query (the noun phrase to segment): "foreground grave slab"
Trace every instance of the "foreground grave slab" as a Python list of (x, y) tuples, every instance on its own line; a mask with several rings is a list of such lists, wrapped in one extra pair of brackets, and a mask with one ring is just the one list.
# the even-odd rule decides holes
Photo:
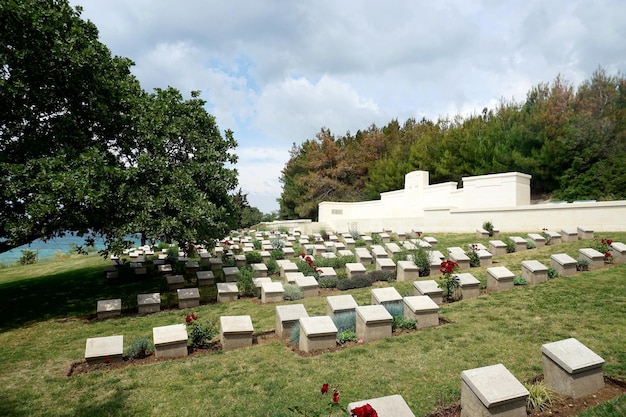
[(570, 338), (542, 345), (541, 349), (545, 384), (552, 390), (560, 394), (574, 398), (578, 398), (593, 394), (604, 387), (602, 368), (604, 361), (601, 357), (574, 338)]
[(356, 308), (356, 333), (357, 337), (365, 342), (369, 342), (386, 338), (392, 336), (392, 322), (393, 318), (391, 315), (383, 305), (371, 305), (369, 306), (360, 306)]
[(89, 338), (86, 340), (85, 359), (88, 365), (107, 363), (121, 362), (123, 358), (123, 336), (121, 335), (112, 336)]
[(592, 248), (580, 248), (579, 251), (579, 257), (587, 261), (588, 263), (588, 270), (593, 270), (600, 269), (606, 266), (604, 262), (605, 258), (604, 254)]
[(551, 255), (550, 262), (552, 268), (555, 269), (559, 276), (570, 276), (576, 274), (577, 270), (576, 269), (577, 261), (569, 255), (563, 253), (561, 254), (555, 254)]
[(461, 417), (488, 417), (492, 416), (505, 417), (526, 417), (526, 399), (529, 393), (523, 385), (501, 364), (466, 370), (461, 373)]
[(315, 317), (303, 317), (299, 319), (300, 329), (299, 348), (301, 351), (308, 352), (332, 348), (336, 346), (337, 328), (329, 316), (317, 316)]
[(419, 329), (438, 326), (439, 324), (439, 320), (438, 316), (439, 306), (429, 296), (423, 295), (415, 296), (404, 297), (404, 316), (413, 319), (417, 321), (416, 328)]
[(487, 268), (487, 289), (494, 291), (498, 291), (509, 290), (514, 287), (514, 281), (515, 275), (509, 270), (503, 266), (493, 267)]
[(161, 303), (160, 293), (152, 293), (148, 294), (137, 294), (138, 314), (148, 314), (152, 313), (159, 312)]
[(355, 310), (358, 305), (351, 294), (346, 295), (330, 296), (326, 297), (327, 311), (327, 315), (333, 318), (340, 314), (350, 313), (354, 314)]
[(521, 266), (521, 276), (531, 285), (535, 285), (547, 281), (548, 277), (547, 275), (548, 271), (547, 267), (541, 263), (535, 260), (528, 260), (526, 261), (522, 261)]
[(289, 339), (294, 326), (298, 323), (300, 318), (309, 317), (305, 307), (303, 304), (294, 304), (290, 305), (284, 305), (276, 306), (276, 320), (275, 327), (277, 336), (282, 339)]
[(187, 347), (188, 336), (185, 324), (174, 324), (176, 325), (162, 326), (153, 328), (153, 341), (155, 348), (155, 356), (157, 359), (161, 358), (180, 357), (187, 356), (188, 352)]
[(239, 316), (220, 316), (221, 332), (221, 342), (223, 351), (227, 351), (252, 346), (254, 328), (251, 319), (250, 315), (243, 315)]

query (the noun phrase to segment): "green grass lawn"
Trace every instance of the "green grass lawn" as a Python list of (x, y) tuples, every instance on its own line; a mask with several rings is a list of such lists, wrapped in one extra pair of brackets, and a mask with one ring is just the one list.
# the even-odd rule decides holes
[[(525, 381), (542, 373), (540, 346), (545, 343), (573, 336), (605, 359), (604, 373), (626, 380), (626, 264), (564, 278), (558, 278), (534, 287), (521, 287), (443, 306), (440, 313), (450, 324), (312, 357), (300, 357), (284, 344), (274, 341), (235, 351), (211, 353), (113, 370), (102, 370), (66, 377), (73, 362), (83, 360), (86, 338), (122, 334), (125, 348), (141, 337), (151, 338), (153, 327), (184, 322), (185, 311), (172, 310), (142, 317), (126, 314), (119, 319), (93, 320), (97, 299), (114, 298), (132, 299), (137, 293), (163, 290), (163, 280), (156, 279), (117, 285), (106, 284), (101, 270), (106, 263), (96, 255), (0, 269), (0, 387), (0, 416), (291, 416), (290, 406), (319, 410), (329, 401), (318, 393), (323, 382), (340, 386), (341, 403), (400, 393), (417, 416), (424, 416), (439, 407), (457, 402), (460, 396), (460, 374), (462, 370), (502, 363), (520, 380)], [(231, 303), (202, 305), (194, 310), (201, 320), (217, 321), (220, 315), (250, 315), (257, 334), (274, 328), (275, 305), (260, 305), (247, 299)], [(519, 275), (521, 260), (536, 259), (548, 265), (551, 253), (567, 253), (577, 259), (578, 249), (590, 243), (579, 241), (495, 257), (497, 262)], [(442, 248), (487, 241), (468, 235), (436, 235)], [(587, 413), (583, 416), (618, 416), (624, 405), (624, 397)], [(324, 297), (301, 299), (310, 315), (326, 314)], [(370, 288), (349, 291), (361, 306), (370, 302)], [(412, 294), (412, 282), (392, 283), (402, 295)], [(485, 268), (473, 268), (470, 272), (486, 284)], [(613, 240), (626, 241), (626, 233), (607, 233)]]

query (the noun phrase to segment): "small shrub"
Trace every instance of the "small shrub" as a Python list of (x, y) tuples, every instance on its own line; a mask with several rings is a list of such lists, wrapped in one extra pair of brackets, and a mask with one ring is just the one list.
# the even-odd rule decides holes
[(583, 258), (581, 258), (577, 260), (577, 264), (576, 267), (577, 271), (588, 271), (589, 262), (585, 259)]
[(444, 261), (441, 265), (440, 271), (443, 275), (438, 281), (438, 285), (443, 291), (443, 296), (445, 300), (449, 301), (455, 301), (461, 298), (458, 293), (460, 286), (460, 281), (457, 275), (454, 274), (454, 272), (458, 271), (459, 267), (457, 263), (453, 261)]
[(514, 279), (514, 285), (519, 286), (524, 286), (528, 284), (527, 280), (524, 278), (520, 276), (516, 276)]
[(492, 222), (490, 221), (485, 221), (482, 226), (488, 233), (490, 237), (492, 237), (494, 232), (494, 227)]
[(404, 314), (404, 305), (402, 302), (396, 303), (387, 303), (383, 304), (392, 317), (402, 316), (403, 318)]
[(556, 397), (555, 393), (549, 389), (543, 381), (532, 384), (524, 383), (525, 388), (529, 391), (529, 395), (527, 398), (526, 409), (529, 414), (534, 411), (542, 411), (549, 410), (553, 401)]
[(318, 279), (318, 281), (320, 288), (337, 288), (338, 278), (334, 276), (323, 276)]
[(516, 249), (516, 245), (515, 242), (514, 242), (509, 239), (508, 238), (505, 242), (506, 248), (506, 252), (509, 253), (514, 253)]
[(237, 277), (237, 285), (239, 292), (240, 296), (253, 296), (255, 292), (255, 287), (253, 279), (254, 277), (254, 272), (251, 267), (245, 266), (240, 268)]
[(475, 244), (471, 244), (470, 248), (465, 254), (469, 257), (470, 261), (470, 267), (479, 267), (480, 265), (480, 258), (478, 254), (478, 248)]
[(251, 251), (246, 253), (245, 255), (247, 264), (262, 263), (263, 261), (261, 254), (258, 251), (254, 250), (256, 251)]
[(286, 300), (290, 300), (292, 301), (302, 299), (304, 298), (304, 294), (301, 288), (294, 284), (284, 284), (283, 287), (284, 290), (283, 295), (283, 299)]
[(258, 251), (262, 249), (262, 242), (257, 239), (253, 239), (252, 242), (254, 249)]
[(547, 228), (543, 228), (541, 234), (541, 236), (543, 236), (545, 240), (545, 244), (548, 245), (550, 245), (552, 240), (552, 236), (548, 233), (548, 229)]
[(530, 238), (526, 238), (526, 245), (527, 249), (532, 249), (536, 248), (536, 245), (534, 241)]
[(416, 320), (402, 316), (393, 316), (392, 323), (392, 331), (398, 329), (414, 330), (416, 328), (417, 322)]
[(300, 333), (300, 327), (299, 322), (296, 322), (292, 328), (289, 339), (289, 343), (293, 345), (294, 345), (299, 343)]
[(355, 246), (358, 247), (365, 247), (366, 245), (366, 241), (364, 239), (360, 238), (359, 239), (355, 239)]
[(205, 348), (209, 347), (212, 339), (219, 333), (215, 324), (211, 323), (204, 324), (194, 321), (188, 325), (189, 333), (189, 338), (191, 346), (197, 348)]
[(145, 358), (151, 354), (153, 350), (152, 342), (147, 338), (140, 338), (132, 343), (129, 347), (127, 351), (127, 357), (132, 360)]
[(338, 333), (337, 336), (339, 343), (343, 344), (350, 341), (355, 342), (358, 340), (358, 339), (355, 332), (349, 330), (345, 330), (345, 331)]
[(284, 251), (283, 253), (282, 249), (275, 249), (270, 252), (270, 254), (271, 258), (275, 260), (280, 260), (284, 259)]
[(357, 229), (356, 225), (352, 225), (351, 227), (350, 225), (349, 231), (348, 231), (351, 236), (355, 242), (361, 238), (360, 234), (358, 231), (358, 227)]
[(271, 258), (266, 265), (268, 270), (268, 274), (278, 274), (280, 271), (278, 264), (274, 258)]
[(284, 242), (281, 238), (275, 237), (270, 239), (270, 243), (274, 250), (280, 250), (281, 252), (285, 245), (284, 246)]
[(549, 267), (547, 271), (547, 275), (548, 279), (550, 279), (557, 278), (559, 275), (556, 269)]
[(371, 271), (366, 274), (368, 278), (368, 279), (372, 281), (372, 283), (377, 281), (386, 282), (394, 282), (396, 278), (396, 272), (378, 270), (374, 270), (372, 271)]
[(365, 276), (361, 275), (353, 278), (347, 278), (338, 280), (336, 288), (340, 290), (346, 290), (358, 288), (363, 288), (371, 286), (373, 282), (367, 275)]
[(409, 251), (413, 261), (418, 268), (420, 277), (426, 276), (430, 276), (430, 255), (429, 251), (421, 247), (420, 246), (417, 250)]
[(168, 246), (167, 251), (167, 257), (170, 259), (172, 259), (176, 260), (178, 257), (179, 252), (179, 248), (176, 246)]
[(372, 240), (372, 244), (377, 245), (381, 245), (383, 242), (381, 237), (377, 234), (374, 234), (371, 236)]
[(22, 255), (17, 262), (21, 265), (26, 265), (35, 264), (37, 261), (38, 254), (38, 250), (34, 251), (28, 250), (21, 250)]
[(344, 312), (340, 313), (334, 315), (333, 322), (338, 329), (338, 333), (346, 331), (350, 331), (355, 332), (356, 330), (356, 314), (353, 310), (348, 312)]

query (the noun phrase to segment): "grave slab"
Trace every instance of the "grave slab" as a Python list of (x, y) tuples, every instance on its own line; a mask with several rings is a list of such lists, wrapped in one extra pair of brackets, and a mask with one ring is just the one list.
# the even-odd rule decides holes
[(560, 233), (556, 232), (557, 231), (546, 230), (545, 233), (547, 233), (550, 237), (550, 245), (554, 245), (562, 243), (562, 237)]
[(525, 239), (519, 236), (512, 236), (509, 238), (515, 245), (515, 252), (519, 252), (527, 250), (527, 243)]
[(299, 319), (300, 329), (299, 349), (305, 352), (309, 352), (332, 348), (336, 346), (337, 328), (329, 316), (317, 316), (315, 317), (303, 317)]
[(348, 294), (347, 295), (329, 296), (326, 297), (327, 315), (332, 318), (340, 314), (347, 313), (355, 313), (355, 310), (358, 305), (352, 295)]
[(579, 239), (578, 235), (578, 231), (575, 229), (562, 229), (560, 233), (563, 242), (569, 242), (576, 241)]
[(404, 316), (411, 318), (417, 321), (416, 328), (421, 329), (431, 327), (435, 327), (439, 325), (439, 319), (438, 315), (439, 307), (436, 302), (426, 295), (421, 295), (417, 296), (412, 296), (404, 297)]
[(293, 273), (298, 272), (298, 267), (295, 263), (288, 260), (287, 260), (280, 263), (279, 264), (280, 276), (281, 278), (285, 278), (287, 273)]
[(459, 270), (463, 270), (470, 269), (470, 259), (461, 248), (461, 251), (450, 251), (448, 257), (451, 261), (453, 261), (457, 263), (459, 267)]
[(104, 363), (109, 363), (122, 362), (123, 358), (123, 335), (116, 335), (114, 336), (107, 336), (103, 337), (89, 338), (86, 340), (85, 359), (88, 365), (92, 365)]
[(233, 267), (225, 267), (223, 268), (224, 278), (225, 282), (236, 282), (237, 280), (237, 276), (239, 272), (239, 268), (235, 266)]
[(310, 297), (315, 297), (319, 295), (319, 284), (315, 277), (311, 276), (304, 276), (302, 277), (297, 277), (295, 280), (295, 284), (301, 289), (303, 293), (305, 298)]
[(298, 323), (300, 318), (309, 316), (304, 305), (302, 304), (293, 304), (289, 305), (282, 305), (276, 306), (276, 317), (275, 330), (278, 337), (282, 339), (289, 339), (294, 326)]
[(594, 239), (594, 229), (587, 226), (578, 226), (577, 228), (577, 232), (578, 240), (589, 240)]
[(489, 250), (494, 256), (505, 255), (507, 252), (506, 245), (503, 241), (499, 240), (490, 240), (489, 243)]
[(487, 289), (493, 291), (500, 291), (513, 289), (514, 285), (514, 281), (515, 275), (507, 268), (503, 266), (493, 267), (487, 268), (486, 272), (487, 280)]
[(529, 394), (525, 387), (501, 364), (466, 370), (461, 373), (461, 417), (486, 417), (490, 416), (507, 417), (526, 417), (526, 400)]
[(360, 263), (365, 265), (369, 265), (373, 263), (373, 258), (369, 251), (365, 248), (357, 248), (356, 247), (355, 252), (356, 261)]
[(353, 257), (354, 255), (354, 254), (351, 250), (343, 249), (338, 249), (337, 254), (338, 257)]
[(196, 273), (198, 286), (203, 287), (215, 284), (215, 278), (213, 272), (214, 271), (197, 271)]
[(172, 266), (169, 264), (162, 264), (164, 265), (159, 265), (157, 266), (157, 270), (160, 275), (167, 275), (172, 274), (173, 270), (172, 271)]
[(413, 294), (416, 296), (429, 296), (435, 303), (439, 305), (443, 304), (443, 289), (440, 288), (435, 280), (424, 280), (420, 281), (415, 281), (413, 284)]
[(477, 252), (479, 258), (480, 266), (485, 266), (492, 265), (492, 260), (493, 256), (490, 252), (485, 249), (480, 249), (479, 247), (476, 251), (476, 254)]
[(476, 238), (489, 238), (489, 232), (483, 228), (480, 228), (476, 229)]
[(463, 299), (469, 299), (478, 297), (480, 294), (480, 281), (476, 278), (470, 273), (460, 273), (455, 275), (459, 278), (459, 282), (462, 294)]
[(187, 346), (188, 338), (186, 327), (184, 324), (174, 324), (176, 325), (162, 326), (153, 328), (153, 343), (155, 347), (155, 357), (158, 359), (163, 358), (180, 357), (187, 356), (188, 352)]
[(521, 262), (521, 276), (531, 285), (535, 285), (547, 281), (548, 277), (548, 267), (536, 260), (529, 260)]
[(121, 299), (111, 299), (107, 300), (101, 300), (97, 301), (97, 319), (103, 319), (122, 315), (121, 314)]
[(167, 285), (169, 290), (174, 290), (183, 288), (185, 285), (185, 280), (183, 276), (184, 275), (167, 275), (166, 278)]
[(378, 417), (415, 417), (415, 416), (401, 395), (393, 395), (354, 402), (348, 404), (348, 410), (352, 410), (358, 407), (364, 406), (365, 404), (369, 404), (377, 413)]
[(346, 263), (345, 266), (348, 279), (349, 278), (353, 278), (357, 276), (364, 276), (367, 272), (365, 267), (363, 264), (359, 263)]
[(535, 233), (529, 233), (528, 236), (535, 244), (536, 248), (540, 248), (545, 246), (546, 244), (546, 239), (543, 235)]
[(541, 349), (545, 384), (552, 390), (560, 394), (574, 398), (578, 398), (593, 394), (604, 387), (604, 381), (602, 371), (604, 360), (598, 355), (575, 338), (571, 338), (542, 345)]
[(393, 318), (391, 315), (383, 305), (370, 305), (368, 306), (360, 306), (356, 308), (356, 333), (357, 337), (365, 342), (369, 342), (386, 338), (392, 336), (392, 322)]
[(626, 263), (626, 244), (619, 242), (612, 242), (609, 253), (610, 253), (613, 259), (613, 263), (618, 264)]
[(318, 269), (319, 273), (319, 277), (325, 277), (323, 276), (332, 277), (337, 277), (337, 275), (333, 267), (319, 267)]
[(579, 251), (579, 257), (586, 260), (589, 264), (588, 266), (588, 270), (595, 270), (600, 269), (605, 267), (605, 261), (604, 263), (605, 258), (604, 254), (592, 248), (580, 248)]
[(376, 261), (376, 265), (375, 269), (378, 270), (389, 272), (395, 272), (396, 270), (396, 266), (393, 260), (389, 258), (378, 258), (377, 256)]
[(285, 275), (284, 279), (284, 283), (295, 284), (296, 279), (299, 278), (304, 277), (304, 273), (300, 272), (286, 272)]
[(425, 237), (424, 236), (423, 240), (428, 243), (432, 246), (436, 246), (438, 244), (438, 240), (436, 238), (429, 236)]
[(185, 288), (177, 290), (178, 299), (178, 303), (179, 309), (193, 308), (199, 306), (200, 296), (198, 288)]
[(262, 282), (261, 285), (261, 297), (262, 303), (275, 303), (283, 301), (283, 296), (284, 290), (282, 282)]
[(371, 305), (379, 304), (383, 305), (387, 308), (389, 308), (393, 305), (402, 305), (402, 297), (398, 291), (393, 287), (386, 287), (382, 288), (375, 288), (371, 290)]
[(555, 269), (559, 276), (570, 276), (576, 274), (577, 270), (576, 271), (577, 260), (564, 253), (559, 254), (555, 254), (551, 255), (550, 262), (552, 268)]
[(269, 277), (256, 277), (258, 278), (253, 278), (253, 282), (255, 286), (255, 296), (259, 299), (261, 299), (261, 285), (264, 283), (268, 283), (272, 282), (271, 278)]
[(137, 294), (138, 314), (147, 314), (152, 313), (159, 312), (161, 303), (160, 293), (151, 293), (147, 294)]
[(413, 261), (407, 260), (401, 260), (403, 261), (398, 261), (397, 266), (397, 281), (411, 281), (415, 280), (419, 278), (419, 270), (417, 266)]
[(223, 264), (222, 259), (221, 257), (211, 257), (210, 259), (209, 257), (209, 262), (211, 270), (214, 271), (221, 269)]
[(231, 282), (221, 283), (217, 282), (217, 302), (225, 302), (236, 301), (238, 298), (238, 288), (236, 283)]
[(239, 316), (220, 316), (221, 332), (221, 338), (222, 350), (226, 352), (232, 350), (252, 346), (254, 330), (250, 315), (243, 315)]

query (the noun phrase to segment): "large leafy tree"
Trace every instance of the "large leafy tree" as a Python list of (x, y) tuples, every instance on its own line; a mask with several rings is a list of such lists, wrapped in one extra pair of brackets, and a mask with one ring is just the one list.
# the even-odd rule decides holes
[(173, 88), (144, 93), (130, 71), (132, 62), (126, 58), (113, 57), (107, 47), (98, 41), (98, 32), (94, 24), (80, 19), (80, 8), (73, 9), (66, 0), (10, 0), (0, 2), (0, 253), (38, 238), (48, 239), (68, 232), (104, 236), (111, 247), (128, 233), (140, 232), (150, 238), (164, 237), (182, 242), (197, 242), (219, 237), (230, 227), (232, 200), (228, 193), (236, 186), (236, 172), (224, 166), (236, 162), (236, 157), (230, 151), (236, 144), (229, 130), (222, 137), (212, 116), (207, 114), (196, 92), (187, 101)]

